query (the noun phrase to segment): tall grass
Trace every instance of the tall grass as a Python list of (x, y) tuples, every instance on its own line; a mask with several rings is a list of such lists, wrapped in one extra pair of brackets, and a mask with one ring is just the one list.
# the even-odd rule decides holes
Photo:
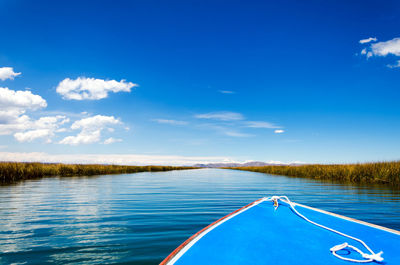
[(130, 166), (108, 165), (90, 164), (92, 165), (74, 164), (55, 164), (33, 163), (4, 162), (0, 162), (0, 184), (4, 184), (11, 183), (22, 180), (45, 177), (48, 176), (84, 176), (108, 174), (116, 174), (131, 173), (151, 171), (163, 171), (187, 169), (192, 169), (192, 167), (183, 167), (161, 166)]
[(318, 164), (304, 165), (274, 166), (252, 167), (244, 167), (230, 168), (234, 169), (259, 172), (278, 175), (282, 175), (305, 178), (309, 178), (323, 180), (331, 180), (347, 182), (364, 183), (383, 183), (395, 186), (400, 186), (400, 161), (396, 161), (392, 162), (381, 162), (373, 163), (351, 164), (340, 164), (328, 165)]

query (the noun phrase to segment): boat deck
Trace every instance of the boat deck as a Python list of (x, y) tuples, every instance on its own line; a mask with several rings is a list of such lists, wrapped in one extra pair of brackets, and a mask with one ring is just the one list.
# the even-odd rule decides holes
[[(355, 263), (341, 260), (332, 255), (330, 248), (336, 245), (346, 242), (366, 252), (365, 248), (357, 242), (316, 226), (297, 216), (286, 203), (280, 203), (279, 209), (275, 210), (271, 201), (265, 201), (261, 199), (221, 219), (194, 235), (166, 258), (161, 264), (216, 264), (220, 265), (227, 264), (272, 264), (276, 265), (299, 264), (350, 264)], [(361, 239), (375, 252), (383, 251), (384, 264), (400, 264), (400, 233), (396, 231), (341, 216), (302, 205), (296, 204), (296, 209), (302, 214), (311, 220), (339, 231)], [(361, 259), (360, 255), (354, 251), (342, 250), (337, 253), (348, 258)]]

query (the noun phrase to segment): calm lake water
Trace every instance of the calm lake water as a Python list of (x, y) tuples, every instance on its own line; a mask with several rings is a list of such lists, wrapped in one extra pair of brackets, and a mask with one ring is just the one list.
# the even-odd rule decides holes
[(216, 169), (192, 170), (88, 177), (54, 178), (27, 181), (14, 185), (0, 187), (0, 264), (63, 264), (67, 263), (82, 264), (157, 264), (187, 238), (210, 223), (231, 212), (261, 197), (275, 195), (286, 195), (293, 201), (395, 229), (400, 230), (400, 191), (377, 186), (371, 187), (339, 184), (240, 171)]

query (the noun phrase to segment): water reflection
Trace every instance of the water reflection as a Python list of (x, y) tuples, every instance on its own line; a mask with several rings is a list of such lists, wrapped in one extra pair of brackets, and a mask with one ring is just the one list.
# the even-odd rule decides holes
[(213, 221), (260, 197), (275, 194), (289, 196), (294, 201), (399, 230), (400, 226), (400, 191), (379, 185), (373, 186), (357, 186), (347, 183), (335, 183), (268, 175), (259, 173), (228, 170), (205, 169), (197, 170), (89, 177), (59, 178), (50, 178), (27, 181), (12, 185), (0, 187), (0, 264), (61, 264), (65, 263), (92, 264), (110, 263), (157, 264), (177, 246), (188, 237)]

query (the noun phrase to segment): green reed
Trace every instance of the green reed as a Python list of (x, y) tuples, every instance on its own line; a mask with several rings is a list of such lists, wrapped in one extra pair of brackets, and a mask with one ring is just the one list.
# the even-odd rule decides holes
[(309, 178), (323, 180), (329, 180), (359, 183), (382, 183), (396, 186), (400, 186), (400, 161), (395, 161), (391, 162), (362, 163), (354, 164), (320, 164), (298, 165), (251, 167), (244, 167), (230, 168), (234, 169), (258, 172), (271, 174), (305, 178)]
[(193, 169), (193, 167), (184, 167), (162, 166), (128, 166), (112, 165), (90, 164), (56, 164), (34, 163), (4, 162), (0, 162), (0, 184), (4, 184), (11, 183), (22, 180), (38, 178), (50, 176), (89, 176), (93, 175), (116, 174), (143, 172), (151, 172), (176, 170), (189, 169)]

